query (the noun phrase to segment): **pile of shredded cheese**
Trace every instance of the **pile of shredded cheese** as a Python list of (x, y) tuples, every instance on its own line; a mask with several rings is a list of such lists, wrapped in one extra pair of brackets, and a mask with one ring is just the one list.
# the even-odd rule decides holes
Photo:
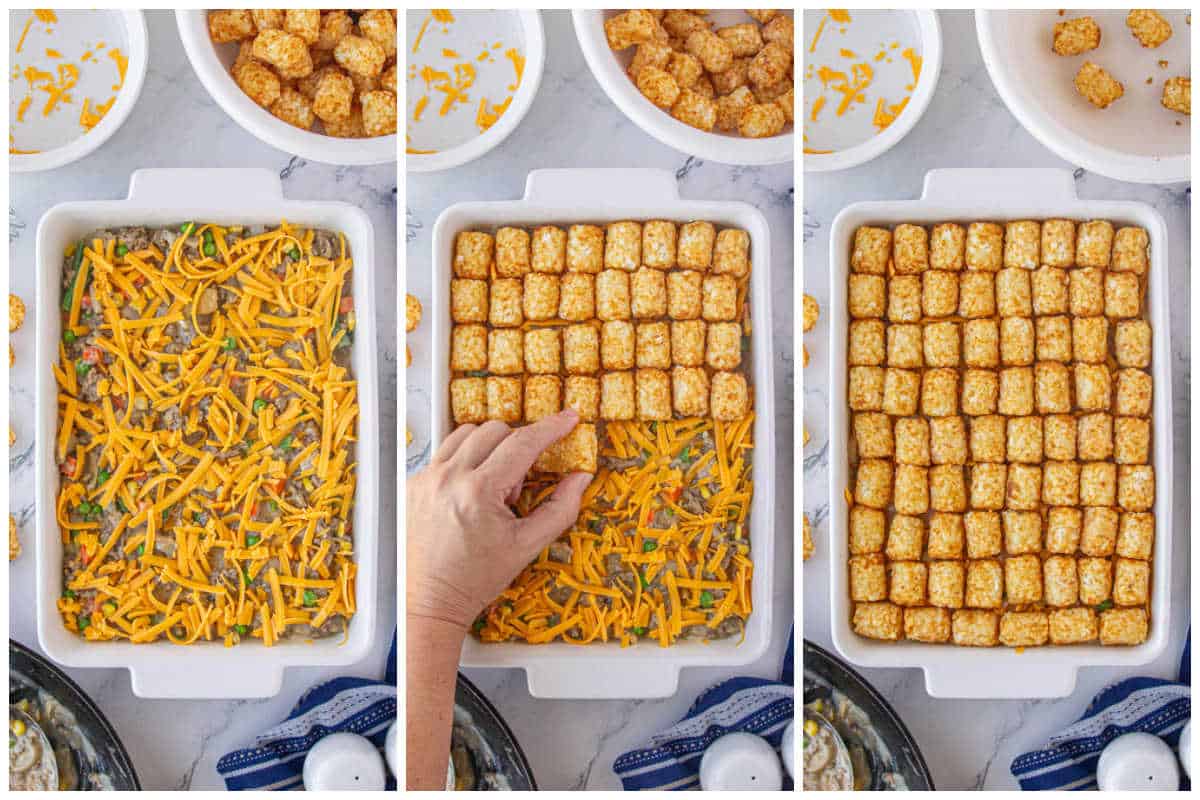
[[(135, 251), (114, 239), (81, 242), (66, 256), (78, 264), (63, 295), (64, 337), (53, 370), (59, 386), (57, 455), (62, 476), (55, 512), (65, 549), (65, 590), (58, 604), (65, 626), (90, 640), (152, 641), (165, 637), (178, 645), (213, 639), (230, 646), (252, 637), (270, 646), (298, 624), (319, 628), (335, 614), (347, 620), (355, 613), (355, 573), (350, 520), (355, 491), (355, 464), (350, 460), (358, 417), (356, 381), (332, 357), (354, 332), (353, 299), (348, 293), (352, 262), (343, 237), (333, 258), (313, 254), (314, 233), (287, 226), (242, 238), (242, 230), (188, 223), (166, 253), (153, 244)], [(186, 320), (194, 327), (191, 341), (173, 337), (170, 327)], [(197, 310), (216, 286), (224, 304)], [(94, 387), (100, 402), (89, 402), (82, 384), (101, 375)], [(121, 516), (107, 536), (99, 518), (116, 512)], [(175, 430), (162, 422), (168, 408), (183, 418)], [(198, 257), (187, 257), (184, 242), (204, 243)], [(320, 432), (309, 442), (297, 433), (303, 426)], [(67, 354), (87, 342), (78, 361)]]
[[(901, 48), (897, 40), (886, 46), (880, 45), (870, 62), (862, 59), (851, 49), (839, 48), (838, 56), (850, 63), (849, 70), (834, 68), (828, 65), (809, 64), (806, 68), (806, 79), (816, 76), (821, 84), (820, 92), (814, 97), (807, 118), (815, 124), (826, 107), (830, 95), (837, 100), (835, 115), (841, 118), (857, 104), (867, 104), (867, 92), (876, 77), (871, 61), (892, 63), (891, 51)], [(912, 95), (905, 95), (899, 102), (893, 103), (883, 96), (876, 97), (872, 123), (879, 133), (884, 130), (902, 113)], [(818, 26), (808, 49), (808, 53), (814, 53), (828, 22), (846, 26), (853, 22), (848, 10), (828, 9)], [(922, 59), (913, 48), (905, 48), (900, 55), (910, 64), (913, 81), (904, 88), (910, 93), (919, 81)], [(834, 151), (812, 149), (805, 145), (804, 154), (826, 154)], [(844, 34), (847, 28), (843, 27), (838, 30)]]
[[(117, 77), (110, 89), (117, 94), (123, 86), (128, 65), (128, 59), (118, 47), (108, 48), (104, 42), (86, 47), (76, 62), (65, 59), (61, 51), (53, 48), (44, 48), (44, 57), (56, 63), (52, 71), (32, 65), (20, 66), (17, 59), (24, 54), (37, 59), (37, 54), (25, 53), (26, 40), (35, 22), (40, 23), (46, 35), (51, 35), (59, 19), (53, 10), (39, 9), (32, 12), (26, 20), (14, 51), (10, 76), (10, 93), (25, 92), (20, 101), (10, 131), (10, 154), (30, 154), (40, 152), (34, 149), (21, 149), (16, 144), (16, 126), (25, 124), (27, 112), (37, 101), (41, 117), (46, 118), (63, 107), (73, 106), (78, 103), (70, 91), (78, 85), (81, 67), (98, 63), (97, 55), (105, 53), (115, 66)], [(103, 102), (86, 96), (81, 98), (78, 122), (83, 132), (89, 131), (100, 122), (113, 105), (118, 95), (114, 94)]]
[[(484, 643), (517, 640), (536, 645), (558, 640), (573, 644), (616, 641), (624, 648), (645, 637), (666, 648), (677, 641), (689, 626), (706, 626), (711, 632), (734, 613), (744, 621), (752, 611), (751, 587), (753, 571), (748, 538), (748, 517), (753, 490), (751, 459), (754, 412), (735, 423), (696, 418), (659, 422), (606, 422), (600, 455), (621, 459), (644, 455), (644, 464), (617, 471), (602, 466), (584, 494), (578, 523), (559, 540), (571, 546), (570, 563), (553, 560), (548, 546), (487, 609), (476, 624), (476, 633)], [(540, 481), (527, 484), (517, 504), (518, 515), (527, 515), (553, 493), (555, 483)], [(696, 514), (679, 505), (685, 487), (695, 488), (705, 500), (706, 514)], [(691, 455), (699, 435), (710, 434), (714, 446), (700, 455)], [(621, 572), (610, 576), (605, 562), (614, 554), (620, 557)], [(550, 592), (558, 586), (571, 590), (565, 602), (556, 602)], [(731, 535), (717, 542), (713, 530), (723, 525), (732, 528)], [(651, 527), (662, 511), (671, 521), (670, 527)]]
[[(411, 142), (412, 126), (420, 123), (431, 101), (436, 105), (438, 116), (445, 117), (461, 106), (475, 109), (474, 123), (481, 134), (497, 122), (509, 107), (523, 77), (525, 58), (516, 47), (504, 50), (504, 56), (511, 64), (515, 78), (506, 88), (510, 92), (504, 100), (497, 102), (481, 95), (475, 104), (468, 92), (475, 84), (478, 76), (477, 67), (498, 62), (494, 53), (504, 49), (502, 42), (496, 41), (489, 47), (484, 45), (475, 57), (463, 57), (457, 50), (440, 48), (441, 62), (437, 61), (437, 55), (431, 54), (428, 61), (419, 65), (411, 58), (407, 74), (410, 90), (417, 97), (405, 142)], [(440, 24), (443, 35), (448, 33), (456, 18), (448, 9), (433, 9), (423, 22), (410, 50), (414, 56), (420, 54), (423, 39), (431, 23)], [(405, 151), (410, 154), (430, 154), (438, 151), (431, 149), (417, 149), (408, 145)], [(434, 93), (441, 94), (440, 100)]]

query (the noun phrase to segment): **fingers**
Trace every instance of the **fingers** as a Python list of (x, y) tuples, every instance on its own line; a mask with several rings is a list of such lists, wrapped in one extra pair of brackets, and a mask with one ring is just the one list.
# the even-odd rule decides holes
[(431, 458), (431, 463), (435, 463), (449, 461), (463, 441), (476, 429), (476, 425), (470, 423), (461, 425), (453, 430), (442, 442), (435, 454)]
[(473, 469), (482, 464), (511, 433), (509, 426), (503, 422), (496, 420), (489, 420), (476, 428), (457, 448), (450, 460), (457, 466)]
[(529, 553), (536, 553), (564, 532), (577, 520), (583, 494), (594, 477), (588, 473), (577, 472), (565, 476), (556, 487), (551, 497), (540, 505), (528, 516), (521, 520), (518, 526), (518, 534)]
[(515, 477), (519, 483), (543, 451), (571, 431), (579, 421), (578, 412), (568, 409), (517, 429), (501, 443), (481, 465), (481, 469), (494, 476), (498, 480), (510, 485)]

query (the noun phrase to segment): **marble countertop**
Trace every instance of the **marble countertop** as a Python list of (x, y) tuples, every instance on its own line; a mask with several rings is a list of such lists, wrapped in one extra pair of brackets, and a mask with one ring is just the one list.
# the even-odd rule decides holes
[(33, 534), (35, 517), (33, 450), (35, 317), (34, 233), (40, 216), (55, 203), (71, 200), (119, 199), (126, 196), (131, 172), (142, 167), (265, 167), (278, 171), (288, 199), (345, 201), (366, 210), (375, 228), (378, 346), (380, 377), (382, 500), (378, 513), (381, 524), (379, 619), (370, 658), (348, 670), (309, 668), (287, 670), (281, 692), (274, 698), (251, 701), (186, 701), (144, 700), (132, 696), (127, 671), (116, 669), (67, 669), (110, 720), (129, 751), (145, 789), (223, 789), (214, 765), (221, 754), (252, 743), (254, 735), (283, 719), (305, 689), (339, 673), (379, 678), (394, 628), (396, 605), (395, 497), (386, 490), (395, 483), (396, 352), (395, 348), (396, 232), (397, 218), (395, 165), (351, 169), (308, 162), (264, 145), (236, 124), (208, 97), (183, 53), (172, 12), (148, 11), (150, 64), (137, 110), (111, 140), (83, 161), (50, 172), (10, 175), (10, 289), (24, 299), (29, 311), (24, 327), (11, 337), (17, 363), (10, 373), (11, 422), (18, 440), (10, 452), (10, 507), (18, 520), (24, 552), (10, 567), (10, 637), (38, 649), (34, 614), (27, 600), (34, 596), (35, 574)]
[[(495, 150), (473, 163), (446, 172), (407, 175), (407, 290), (428, 305), (431, 294), (430, 252), (433, 223), (445, 207), (461, 201), (513, 199), (522, 195), (528, 171), (543, 167), (651, 167), (675, 171), (682, 196), (691, 199), (747, 201), (762, 210), (771, 228), (775, 303), (772, 327), (776, 363), (775, 400), (779, 494), (776, 509), (779, 526), (775, 556), (774, 629), (770, 651), (755, 664), (741, 670), (687, 669), (681, 675), (679, 692), (670, 699), (634, 701), (557, 701), (531, 698), (521, 670), (467, 670), (469, 677), (498, 708), (528, 755), (539, 786), (545, 789), (612, 789), (620, 786), (610, 767), (616, 757), (677, 720), (705, 687), (738, 673), (777, 678), (792, 615), (792, 541), (786, 521), (792, 519), (791, 462), (793, 356), (790, 299), (793, 285), (793, 167), (745, 168), (706, 163), (676, 152), (644, 134), (607, 99), (585, 64), (567, 11), (543, 12), (548, 48), (544, 78), (531, 110), (516, 131)], [(409, 472), (419, 469), (429, 458), (431, 326), (423, 324), (408, 338), (414, 360), (406, 375), (408, 424), (414, 436), (405, 464)]]
[[(1018, 123), (995, 92), (979, 55), (971, 12), (941, 12), (945, 52), (942, 73), (932, 104), (914, 129), (888, 153), (853, 170), (804, 176), (804, 290), (827, 308), (830, 295), (828, 267), (829, 227), (838, 210), (855, 201), (909, 199), (919, 196), (926, 170), (941, 167), (1071, 167), (1037, 142)], [(1008, 767), (1015, 756), (1043, 744), (1049, 735), (1080, 716), (1099, 688), (1133, 674), (1174, 679), (1189, 622), (1189, 545), (1187, 513), (1176, 513), (1174, 522), (1171, 633), (1166, 653), (1143, 669), (1091, 668), (1081, 670), (1073, 696), (1059, 700), (1019, 701), (934, 700), (927, 695), (920, 669), (864, 669), (858, 670), (890, 701), (921, 747), (939, 789), (1017, 789)], [(1076, 188), (1081, 198), (1146, 201), (1164, 215), (1169, 233), (1169, 269), (1172, 288), (1171, 319), (1174, 421), (1176, 434), (1174, 486), (1189, 487), (1187, 448), (1190, 412), (1189, 271), (1190, 233), (1190, 185), (1146, 186), (1118, 182), (1076, 169)], [(827, 428), (828, 324), (823, 318), (805, 340), (812, 359), (804, 373), (803, 420), (812, 437), (803, 456), (804, 508), (812, 523), (817, 554), (803, 567), (804, 636), (832, 651), (828, 605), (829, 551), (824, 547), (829, 501), (827, 470), (831, 436)]]

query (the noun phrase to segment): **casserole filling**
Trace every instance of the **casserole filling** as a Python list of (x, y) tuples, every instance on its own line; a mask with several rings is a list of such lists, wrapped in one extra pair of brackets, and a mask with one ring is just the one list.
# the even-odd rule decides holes
[(355, 312), (349, 291), (352, 260), (343, 235), (286, 225), (263, 231), (190, 222), (171, 228), (130, 227), (87, 235), (65, 253), (61, 302), (63, 334), (54, 371), (59, 386), (56, 455), (62, 477), (55, 510), (64, 545), (64, 593), (57, 603), (66, 626), (88, 640), (223, 642), (227, 647), (255, 638), (267, 645), (288, 637), (311, 639), (344, 633), (355, 610), (352, 511), (354, 497), (357, 388), (350, 367)]

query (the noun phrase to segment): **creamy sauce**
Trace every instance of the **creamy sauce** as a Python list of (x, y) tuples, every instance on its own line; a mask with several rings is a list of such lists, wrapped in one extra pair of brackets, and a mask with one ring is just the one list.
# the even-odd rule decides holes
[(839, 759), (839, 743), (833, 730), (826, 726), (817, 726), (815, 735), (810, 735), (806, 730), (803, 740), (803, 787), (805, 791), (846, 791), (853, 788), (853, 775), (846, 758)]
[[(40, 726), (54, 750), (45, 753), (40, 741), (31, 742), (37, 735), (29, 729), (20, 736), (15, 735), (10, 718), (10, 790), (91, 790), (106, 791), (114, 788), (111, 776), (97, 769), (100, 762), (97, 750), (81, 729), (73, 713), (52, 695), (39, 689), (33, 697), (20, 700), (16, 706)], [(57, 764), (58, 783), (53, 785), (49, 765), (44, 759)], [(23, 680), (15, 675), (10, 677), (10, 692), (15, 682)], [(35, 766), (34, 748), (37, 752), (36, 758), (43, 759), (40, 767)], [(84, 776), (80, 775), (77, 765), (84, 766)], [(29, 768), (20, 768), (24, 764), (31, 764)]]
[(49, 791), (58, 789), (57, 768), (54, 753), (47, 749), (45, 740), (36, 728), (26, 726), (23, 720), (10, 719), (10, 749), (9, 786), (11, 791)]

